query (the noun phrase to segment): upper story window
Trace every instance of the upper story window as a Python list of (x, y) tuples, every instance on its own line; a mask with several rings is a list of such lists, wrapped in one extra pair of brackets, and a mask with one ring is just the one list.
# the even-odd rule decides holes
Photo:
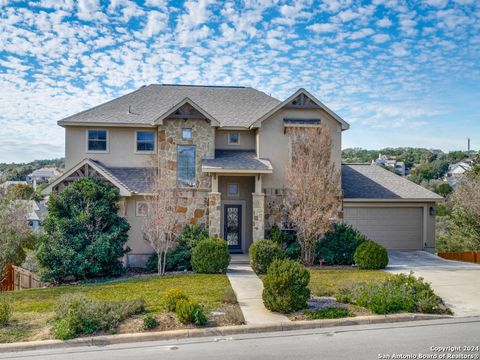
[(179, 145), (177, 148), (177, 182), (179, 187), (195, 187), (196, 173), (195, 164), (196, 166), (195, 156), (196, 150), (195, 146), (189, 145)]
[(239, 145), (240, 143), (240, 134), (236, 132), (231, 132), (233, 133), (228, 133), (228, 144), (231, 145)]
[(183, 128), (182, 131), (182, 139), (185, 140), (191, 140), (192, 138), (192, 129), (190, 128)]
[(155, 132), (153, 131), (137, 131), (136, 134), (136, 152), (154, 152), (155, 150)]
[(92, 152), (108, 152), (108, 130), (87, 130), (87, 151)]

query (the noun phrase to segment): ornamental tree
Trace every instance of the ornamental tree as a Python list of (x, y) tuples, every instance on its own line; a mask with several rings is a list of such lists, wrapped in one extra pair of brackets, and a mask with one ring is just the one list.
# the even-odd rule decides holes
[(302, 260), (307, 266), (313, 263), (315, 245), (332, 226), (337, 218), (341, 203), (340, 177), (339, 170), (332, 161), (331, 152), (332, 143), (328, 128), (323, 123), (320, 127), (289, 130), (291, 156), (287, 168), (286, 174), (287, 190), (285, 200), (285, 207), (289, 215), (289, 219), (297, 233), (297, 239), (301, 247)]
[(120, 258), (130, 250), (125, 245), (128, 239), (128, 231), (130, 227), (126, 220), (118, 215), (119, 208), (117, 204), (120, 198), (118, 190), (93, 178), (82, 178), (66, 188), (62, 193), (51, 195), (48, 204), (48, 214), (44, 223), (45, 235), (41, 237), (37, 253), (37, 258), (42, 269), (42, 278), (46, 281), (58, 283), (66, 280), (85, 279), (101, 276), (115, 276), (120, 274), (124, 269)]

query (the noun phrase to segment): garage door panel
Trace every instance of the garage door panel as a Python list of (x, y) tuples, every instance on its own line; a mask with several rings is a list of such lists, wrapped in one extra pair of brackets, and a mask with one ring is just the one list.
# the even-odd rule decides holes
[(423, 248), (423, 208), (419, 207), (390, 208), (374, 207), (348, 207), (344, 209), (344, 218), (346, 223), (351, 225), (356, 228), (370, 239), (385, 246), (388, 249), (400, 249), (417, 250)]

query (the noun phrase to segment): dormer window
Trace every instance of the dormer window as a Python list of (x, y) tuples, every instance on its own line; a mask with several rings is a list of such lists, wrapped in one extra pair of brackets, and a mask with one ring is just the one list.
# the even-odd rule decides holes
[(239, 145), (240, 143), (240, 134), (236, 132), (230, 132), (232, 133), (228, 133), (228, 145)]

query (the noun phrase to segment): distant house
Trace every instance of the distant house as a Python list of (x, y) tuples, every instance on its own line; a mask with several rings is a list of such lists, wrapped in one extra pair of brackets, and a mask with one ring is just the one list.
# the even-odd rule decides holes
[(459, 181), (464, 175), (471, 167), (474, 161), (470, 159), (466, 159), (462, 161), (454, 164), (449, 165), (449, 168), (446, 175), (446, 181), (454, 188), (457, 186)]
[(32, 230), (36, 231), (40, 230), (43, 226), (43, 221), (47, 214), (47, 208), (44, 203), (33, 200), (25, 200), (23, 201), (27, 209), (27, 215), (26, 219), (28, 223), (28, 225)]
[(53, 167), (45, 167), (36, 170), (26, 176), (26, 182), (29, 184), (33, 184), (33, 185), (35, 189), (38, 184), (47, 183), (48, 183), (50, 179), (54, 178), (60, 175), (61, 175), (61, 173), (57, 168)]
[(406, 163), (397, 161), (394, 157), (390, 157), (386, 155), (382, 155), (380, 152), (378, 159), (372, 161), (372, 163), (377, 165), (381, 165), (394, 169), (397, 174), (401, 176), (406, 176), (406, 169), (405, 164)]

